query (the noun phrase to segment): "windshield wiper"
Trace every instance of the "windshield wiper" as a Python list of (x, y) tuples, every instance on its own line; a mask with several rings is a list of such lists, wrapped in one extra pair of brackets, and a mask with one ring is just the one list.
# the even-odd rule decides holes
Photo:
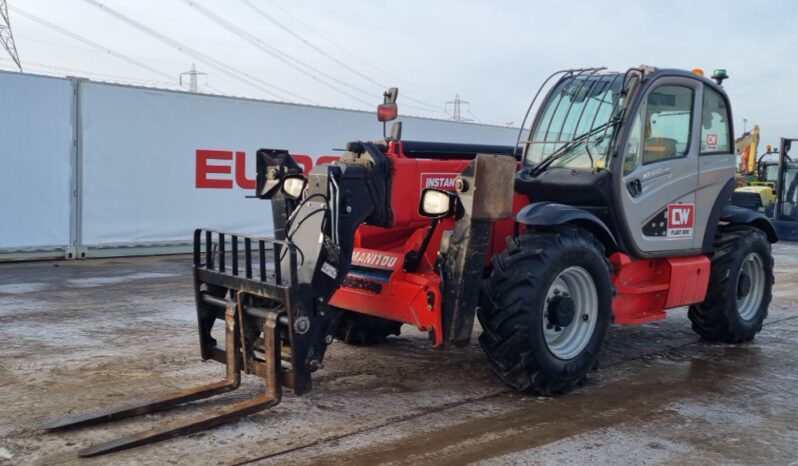
[[(554, 162), (568, 153), (574, 148), (580, 145), (595, 134), (604, 130), (610, 126), (615, 125), (618, 121), (614, 118), (598, 126), (583, 134), (578, 136), (544, 158), (537, 164), (530, 168), (529, 173), (530, 176), (537, 176)], [(604, 136), (603, 136), (594, 142), (599, 143), (602, 141)]]

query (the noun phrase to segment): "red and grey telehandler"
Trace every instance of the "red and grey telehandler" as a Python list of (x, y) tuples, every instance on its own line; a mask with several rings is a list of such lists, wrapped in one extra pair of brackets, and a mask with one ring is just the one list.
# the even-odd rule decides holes
[[(762, 213), (729, 204), (735, 187), (735, 156), (731, 107), (722, 85), (725, 73), (715, 73), (714, 81), (692, 72), (643, 66), (612, 73), (602, 68), (571, 69), (552, 74), (531, 101), (516, 145), (497, 146), (403, 140), (399, 122), (383, 140), (349, 142), (340, 160), (306, 170), (285, 150), (263, 149), (257, 152), (257, 198), (269, 200), (275, 236), (266, 238), (200, 229), (194, 235), (193, 267), (201, 358), (226, 363), (226, 376), (221, 381), (50, 424), (49, 429), (73, 427), (146, 413), (237, 389), (243, 372), (265, 380), (264, 395), (81, 450), (80, 455), (93, 456), (207, 428), (279, 404), (284, 386), (298, 396), (311, 390), (311, 373), (322, 369), (326, 349), (336, 338), (350, 344), (377, 344), (407, 324), (427, 332), (433, 348), (468, 345), (479, 319), (479, 342), (496, 377), (516, 389), (547, 395), (561, 394), (582, 383), (596, 364), (610, 324), (633, 325), (664, 319), (668, 309), (686, 307), (693, 329), (705, 340), (730, 343), (750, 341), (761, 329), (767, 315), (774, 278), (771, 245), (777, 238), (772, 224)], [(391, 90), (379, 110), (381, 122), (395, 117), (397, 91)]]

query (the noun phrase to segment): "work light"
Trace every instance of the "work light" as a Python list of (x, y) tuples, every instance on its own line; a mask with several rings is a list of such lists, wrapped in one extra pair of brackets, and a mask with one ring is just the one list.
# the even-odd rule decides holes
[(431, 188), (427, 188), (422, 193), (421, 203), (419, 213), (424, 216), (431, 217), (445, 217), (453, 212), (455, 196), (452, 192)]
[(287, 175), (284, 179), (282, 185), (282, 189), (283, 193), (287, 196), (295, 199), (300, 198), (305, 188), (307, 181), (305, 177), (301, 175)]

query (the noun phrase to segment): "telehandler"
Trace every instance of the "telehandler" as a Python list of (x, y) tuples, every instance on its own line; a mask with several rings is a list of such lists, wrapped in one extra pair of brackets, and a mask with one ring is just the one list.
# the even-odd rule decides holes
[[(404, 141), (398, 122), (389, 136), (379, 140), (350, 142), (339, 161), (315, 167), (306, 174), (286, 150), (263, 149), (257, 152), (257, 198), (270, 200), (275, 237), (256, 237), (198, 228), (194, 235), (193, 267), (201, 358), (226, 363), (225, 379), (201, 387), (160, 395), (137, 403), (53, 422), (48, 430), (79, 426), (146, 413), (237, 389), (243, 372), (265, 379), (263, 395), (79, 451), (80, 456), (97, 455), (203, 429), (277, 405), (286, 386), (298, 396), (311, 390), (311, 373), (323, 368), (324, 351), (336, 338), (353, 344), (375, 344), (409, 324), (428, 333), (432, 347), (468, 345), (478, 317), (482, 330), (478, 340), (495, 375), (515, 389), (550, 395), (563, 393), (582, 383), (596, 364), (610, 324), (639, 324), (666, 318), (666, 310), (687, 306), (693, 329), (706, 340), (739, 344), (755, 337), (767, 315), (774, 278), (771, 245), (777, 238), (771, 222), (761, 213), (729, 204), (735, 185), (735, 156), (730, 102), (721, 84), (726, 74), (715, 73), (716, 82), (693, 72), (643, 66), (616, 73), (600, 68), (569, 69), (552, 74), (539, 89), (528, 109), (515, 147)], [(380, 122), (395, 119), (397, 90), (392, 89), (377, 110)]]

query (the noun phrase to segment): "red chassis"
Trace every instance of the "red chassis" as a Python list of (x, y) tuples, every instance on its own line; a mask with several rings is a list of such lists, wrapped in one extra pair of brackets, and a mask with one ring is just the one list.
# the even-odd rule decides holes
[[(413, 272), (406, 271), (404, 265), (406, 254), (419, 250), (431, 220), (418, 214), (421, 190), (431, 187), (454, 190), (454, 179), (468, 164), (470, 160), (454, 159), (447, 160), (411, 158), (404, 155), (401, 141), (390, 142), (387, 154), (393, 165), (393, 189), (391, 203), (394, 213), (394, 225), (388, 229), (363, 225), (357, 231), (351, 269), (342, 287), (335, 294), (329, 304), (345, 309), (414, 325), (420, 330), (429, 332), (434, 347), (444, 345), (442, 306), (441, 279), (436, 267), (436, 260), (443, 232), (454, 228), (454, 219), (444, 219), (433, 235), (419, 264)], [(617, 293), (613, 302), (614, 322), (622, 324), (638, 324), (666, 318), (666, 309), (702, 302), (706, 295), (710, 273), (710, 260), (705, 256), (637, 260), (616, 251), (609, 258), (613, 268), (613, 280)], [(506, 247), (506, 238), (512, 235), (516, 226), (512, 218), (494, 223), (486, 262)], [(525, 195), (515, 194), (514, 212), (530, 202)]]

